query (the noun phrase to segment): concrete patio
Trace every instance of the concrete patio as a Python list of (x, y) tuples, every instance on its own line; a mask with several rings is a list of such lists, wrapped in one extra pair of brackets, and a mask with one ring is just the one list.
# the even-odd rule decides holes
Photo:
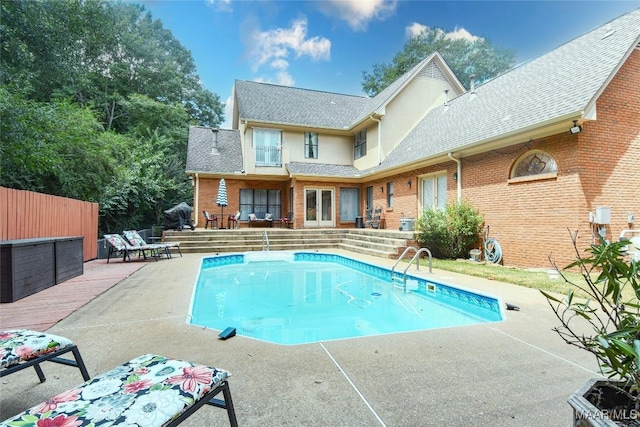
[[(230, 385), (239, 424), (245, 426), (555, 426), (570, 425), (572, 413), (566, 399), (588, 379), (598, 375), (595, 360), (585, 353), (564, 343), (551, 329), (557, 322), (546, 302), (537, 290), (435, 270), (432, 278), (493, 295), (520, 307), (521, 311), (505, 311), (506, 319), (498, 323), (290, 346), (270, 344), (239, 336), (223, 341), (218, 339), (218, 331), (186, 324), (189, 304), (203, 254), (187, 254), (170, 260), (123, 263), (118, 259), (106, 265), (103, 260), (91, 261), (116, 284), (96, 297), (89, 295), (48, 331), (71, 338), (79, 347), (91, 376), (95, 375), (145, 353), (155, 353), (224, 368), (232, 372)], [(48, 381), (40, 385), (33, 369), (2, 377), (0, 391), (0, 419), (5, 419), (82, 382), (78, 369), (49, 363), (42, 366)], [(30, 310), (15, 311), (10, 304), (1, 304), (1, 328), (14, 327), (16, 316), (24, 316), (23, 326), (28, 327), (38, 311), (63, 302), (70, 294), (61, 284), (53, 288), (46, 298), (35, 296)], [(229, 425), (225, 411), (206, 406), (185, 422), (185, 426)], [(394, 261), (363, 256), (337, 250), (333, 252), (390, 267)], [(79, 277), (74, 284), (79, 295), (92, 282)], [(424, 266), (419, 274), (428, 275)]]

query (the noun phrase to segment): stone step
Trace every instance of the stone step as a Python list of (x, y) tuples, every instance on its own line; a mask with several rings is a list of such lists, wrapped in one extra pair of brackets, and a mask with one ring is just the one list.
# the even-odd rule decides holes
[(259, 251), (264, 250), (264, 231), (266, 230), (270, 250), (313, 250), (338, 248), (358, 253), (386, 258), (397, 258), (407, 246), (415, 246), (413, 233), (388, 230), (337, 229), (279, 229), (258, 229), (171, 231), (165, 232), (165, 241), (180, 241), (183, 253), (209, 253)]

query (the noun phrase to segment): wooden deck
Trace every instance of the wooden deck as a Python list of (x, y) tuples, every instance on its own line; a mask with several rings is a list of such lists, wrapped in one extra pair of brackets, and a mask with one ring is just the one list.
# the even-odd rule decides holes
[(107, 264), (106, 260), (100, 259), (83, 263), (84, 271), (82, 275), (11, 303), (0, 303), (0, 330), (22, 328), (40, 331), (45, 331), (67, 316), (110, 288), (145, 266), (149, 261), (137, 260), (126, 262), (116, 259)]

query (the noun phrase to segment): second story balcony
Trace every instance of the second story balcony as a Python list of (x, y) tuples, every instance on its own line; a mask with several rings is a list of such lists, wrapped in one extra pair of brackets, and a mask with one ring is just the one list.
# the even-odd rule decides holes
[(255, 166), (266, 167), (282, 167), (282, 147), (255, 147)]

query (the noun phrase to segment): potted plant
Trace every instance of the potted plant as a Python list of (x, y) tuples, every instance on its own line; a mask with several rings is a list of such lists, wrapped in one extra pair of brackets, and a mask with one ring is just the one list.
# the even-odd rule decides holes
[(625, 258), (625, 241), (610, 243), (602, 239), (585, 250), (586, 256), (581, 256), (577, 243), (577, 232), (571, 236), (578, 259), (563, 270), (580, 270), (581, 280), (572, 280), (552, 261), (554, 267), (570, 287), (562, 299), (541, 290), (561, 324), (554, 329), (565, 342), (587, 351), (596, 357), (601, 373), (607, 378), (592, 380), (570, 397), (569, 402), (574, 410), (574, 426), (640, 426), (640, 398), (638, 394), (640, 385), (640, 263)]

